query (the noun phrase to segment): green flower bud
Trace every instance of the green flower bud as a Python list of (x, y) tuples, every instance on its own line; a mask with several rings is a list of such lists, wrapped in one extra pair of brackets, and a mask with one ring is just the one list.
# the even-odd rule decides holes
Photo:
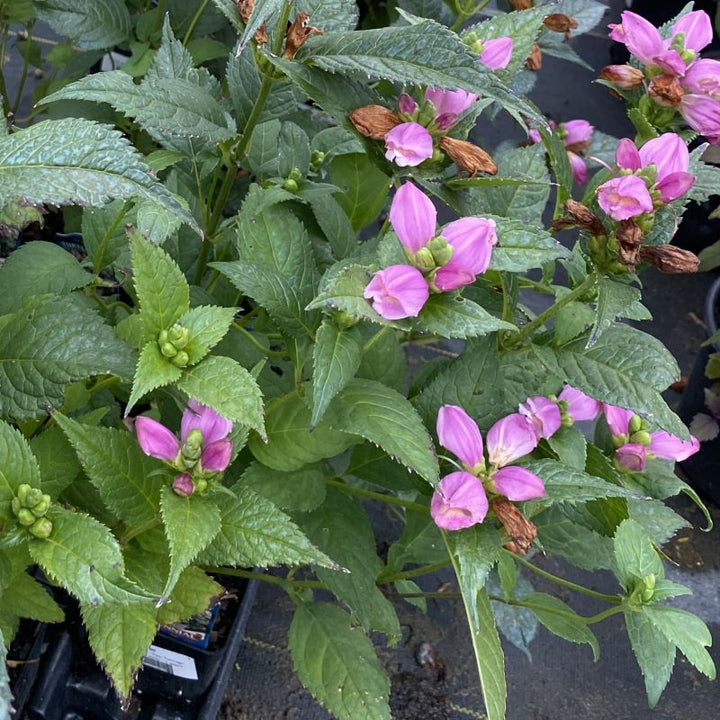
[(454, 249), (443, 236), (439, 236), (430, 240), (427, 247), (431, 252), (437, 266), (444, 266), (449, 262), (453, 255)]
[(206, 491), (208, 486), (208, 481), (203, 478), (199, 478), (195, 483), (195, 494), (202, 494)]
[(28, 492), (32, 491), (32, 486), (28, 484), (24, 483), (19, 485), (17, 491), (17, 497), (21, 505), (24, 506), (26, 505), (26, 499)]
[(169, 335), (167, 330), (163, 330), (159, 333), (158, 338), (158, 344), (161, 345), (161, 346), (169, 341)]
[(189, 337), (188, 329), (176, 323), (168, 332), (168, 339), (170, 343), (172, 343), (177, 350), (181, 350), (187, 345)]
[(656, 579), (655, 574), (651, 574), (643, 578), (643, 585), (640, 594), (641, 597), (644, 602), (649, 602), (653, 599), (655, 591)]
[(325, 158), (325, 153), (318, 150), (313, 150), (311, 156), (310, 165), (311, 171), (315, 172), (321, 167), (324, 162)]
[(474, 31), (469, 31), (471, 32), (466, 33), (462, 39), (462, 42), (467, 45), (471, 45), (478, 40), (477, 35)]
[(18, 513), (22, 507), (22, 506), (18, 497), (13, 497), (11, 502), (11, 506), (13, 514), (17, 516)]
[(181, 349), (172, 359), (172, 363), (176, 366), (181, 368), (186, 367), (189, 361), (189, 357), (188, 353)]
[(436, 265), (433, 255), (429, 248), (423, 247), (415, 253), (414, 260), (414, 264), (421, 272), (426, 273), (435, 269)]
[(294, 180), (299, 183), (303, 180), (303, 175), (299, 168), (293, 167), (288, 176), (288, 179)]
[(18, 511), (17, 515), (18, 521), (21, 525), (25, 526), (29, 526), (36, 522), (36, 517), (30, 509), (23, 507)]
[(629, 432), (632, 434), (637, 432), (642, 429), (642, 418), (638, 415), (633, 415), (629, 422)]
[(483, 41), (478, 39), (469, 46), (472, 52), (478, 55), (482, 54), (484, 50), (484, 45)]
[(44, 516), (47, 512), (49, 508), (51, 503), (51, 499), (49, 495), (43, 495), (42, 499), (36, 505), (32, 506), (31, 511), (35, 516), (39, 518)]
[(644, 446), (648, 446), (651, 444), (652, 440), (650, 433), (644, 430), (633, 433), (630, 437), (630, 442), (635, 444), (639, 444)]
[(48, 519), (43, 517), (44, 518), (37, 519), (33, 525), (29, 529), (30, 533), (37, 538), (42, 539), (48, 538), (52, 532), (53, 526), (52, 522)]
[(204, 441), (202, 433), (199, 429), (195, 428), (189, 432), (181, 451), (184, 458), (191, 460), (195, 463), (202, 453)]
[(169, 342), (167, 342), (160, 346), (160, 350), (162, 355), (167, 358), (172, 358), (176, 356), (178, 352), (174, 345)]
[(421, 125), (426, 126), (433, 122), (436, 116), (436, 109), (434, 105), (431, 101), (427, 100), (421, 103), (417, 122)]
[(43, 494), (41, 488), (31, 488), (25, 495), (25, 499), (23, 504), (27, 507), (31, 508), (40, 502), (43, 498)]
[(298, 191), (299, 187), (298, 183), (294, 179), (288, 178), (283, 182), (282, 187), (285, 190), (293, 193)]
[(628, 443), (629, 439), (628, 435), (622, 434), (623, 435), (613, 436), (612, 439), (612, 443), (615, 448), (618, 448)]

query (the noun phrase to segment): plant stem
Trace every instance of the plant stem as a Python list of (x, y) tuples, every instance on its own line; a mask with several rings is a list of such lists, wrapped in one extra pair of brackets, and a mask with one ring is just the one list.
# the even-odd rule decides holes
[(187, 47), (189, 41), (201, 16), (207, 7), (210, 0), (203, 0), (195, 14), (192, 19), (183, 39), (183, 46)]
[(418, 568), (388, 575), (381, 574), (378, 578), (377, 583), (390, 583), (399, 580), (403, 580), (410, 579), (431, 573), (450, 566), (452, 561), (447, 560), (445, 561), (441, 561)]
[(7, 117), (11, 112), (11, 108), (10, 106), (4, 73), (6, 52), (6, 40), (8, 29), (7, 25), (3, 25), (0, 29), (2, 36), (2, 40), (0, 43), (0, 95), (2, 96), (3, 114), (6, 117), (1, 119), (4, 123)]
[[(19, 108), (26, 83), (29, 66), (29, 46), (23, 54), (23, 63), (21, 75), (12, 110), (13, 114), (16, 114)], [(32, 41), (32, 22), (27, 27), (27, 34), (26, 41), (29, 45)]]
[(266, 347), (261, 343), (249, 332), (243, 327), (237, 323), (233, 323), (233, 327), (242, 334), (260, 351), (265, 355), (269, 357), (286, 357), (289, 355), (285, 352), (272, 350)]
[(392, 329), (390, 325), (385, 325), (363, 345), (362, 350), (363, 354), (368, 351), (381, 339)]
[(555, 583), (566, 587), (575, 591), (610, 603), (617, 604), (621, 602), (621, 597), (597, 592), (553, 574), (536, 566), (518, 555), (505, 551), (509, 555), (522, 566)]
[(407, 501), (393, 496), (367, 490), (353, 486), (338, 480), (330, 479), (326, 479), (325, 484), (336, 487), (348, 493), (369, 499), (378, 500), (385, 503), (400, 506), (425, 513), (429, 512), (429, 507), (411, 501)]
[(531, 321), (521, 327), (519, 332), (515, 334), (512, 338), (514, 345), (518, 345), (533, 333), (540, 328), (550, 319), (563, 307), (580, 297), (593, 287), (596, 281), (595, 273), (591, 273), (582, 283), (572, 290), (561, 297), (551, 306)]
[(150, 530), (162, 523), (158, 517), (155, 517), (142, 524), (128, 529), (119, 539), (119, 544), (124, 547), (130, 540), (146, 531)]
[(162, 28), (164, 19), (165, 11), (165, 0), (158, 0), (156, 8), (156, 12), (154, 26), (155, 24), (155, 30), (158, 31)]

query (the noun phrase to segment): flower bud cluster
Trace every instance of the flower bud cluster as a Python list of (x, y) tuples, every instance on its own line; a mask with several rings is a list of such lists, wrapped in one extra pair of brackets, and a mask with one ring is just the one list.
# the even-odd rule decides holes
[(189, 356), (185, 349), (189, 341), (189, 334), (187, 329), (179, 324), (175, 324), (169, 330), (163, 330), (159, 333), (157, 342), (160, 349), (161, 354), (177, 367), (182, 368), (186, 367), (189, 361)]
[(30, 534), (41, 539), (48, 538), (52, 532), (53, 524), (46, 516), (51, 504), (51, 498), (48, 494), (44, 494), (41, 489), (33, 487), (28, 484), (21, 484), (17, 490), (17, 495), (12, 499), (11, 508), (20, 525), (27, 528)]

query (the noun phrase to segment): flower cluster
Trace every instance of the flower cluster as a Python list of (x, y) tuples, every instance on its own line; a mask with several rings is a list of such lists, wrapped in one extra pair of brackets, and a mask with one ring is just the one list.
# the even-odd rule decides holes
[(208, 478), (225, 470), (230, 462), (233, 446), (228, 436), (232, 430), (232, 422), (220, 415), (210, 408), (190, 399), (181, 419), (180, 442), (172, 431), (160, 423), (146, 416), (140, 416), (135, 419), (135, 426), (138, 443), (145, 454), (163, 460), (171, 467), (181, 472), (174, 478), (172, 488), (178, 495), (185, 496), (204, 492), (208, 484)]
[(389, 215), (390, 223), (404, 249), (409, 264), (393, 265), (377, 272), (364, 290), (364, 298), (372, 300), (374, 309), (384, 318), (391, 320), (417, 316), (429, 297), (430, 292), (450, 292), (473, 282), (478, 274), (484, 273), (489, 265), (493, 247), (497, 242), (494, 220), (469, 216), (446, 224), (437, 235), (437, 213), (432, 201), (409, 180), (398, 189), (393, 199)]
[(658, 126), (664, 128), (670, 126), (678, 111), (687, 124), (714, 144), (720, 144), (720, 61), (699, 58), (699, 52), (711, 42), (713, 33), (711, 20), (703, 10), (686, 13), (673, 24), (668, 38), (663, 38), (657, 28), (644, 18), (629, 11), (624, 11), (621, 24), (610, 25), (610, 37), (624, 44), (635, 59), (644, 66), (642, 72), (628, 65), (607, 66), (601, 73), (602, 78), (625, 90), (645, 84), (652, 107), (646, 107)]
[[(551, 121), (550, 125), (563, 141), (571, 168), (574, 181), (580, 184), (587, 183), (587, 166), (582, 156), (589, 146), (589, 141), (595, 128), (589, 122), (583, 119), (575, 119), (558, 124)], [(535, 129), (530, 129), (529, 134), (530, 140), (534, 143), (543, 142), (540, 133)]]

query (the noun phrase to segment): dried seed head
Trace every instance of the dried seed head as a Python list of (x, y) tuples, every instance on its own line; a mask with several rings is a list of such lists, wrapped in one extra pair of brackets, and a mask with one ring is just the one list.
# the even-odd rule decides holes
[(285, 44), (284, 57), (288, 59), (293, 59), (300, 48), (307, 40), (311, 35), (320, 35), (325, 34), (323, 30), (309, 25), (309, 14), (300, 11), (287, 31)]
[(634, 273), (635, 267), (640, 257), (640, 250), (643, 237), (643, 231), (632, 218), (620, 221), (616, 229), (615, 234), (619, 244), (618, 255), (618, 259), (622, 264), (627, 266), (630, 271)]
[(679, 78), (669, 75), (659, 75), (652, 78), (648, 89), (649, 94), (657, 104), (667, 107), (675, 107), (679, 105), (683, 97), (684, 93)]
[(456, 164), (460, 169), (468, 172), (471, 177), (480, 172), (486, 173), (492, 175), (497, 174), (497, 167), (488, 153), (481, 148), (469, 142), (448, 137), (443, 135), (439, 142), (440, 147)]
[(350, 113), (349, 117), (358, 132), (367, 137), (378, 140), (383, 139), (388, 132), (394, 127), (402, 122), (391, 110), (379, 105), (368, 105), (356, 109)]
[(570, 227), (576, 227), (586, 230), (595, 236), (600, 236), (605, 234), (605, 230), (600, 220), (588, 207), (577, 201), (570, 199), (565, 202), (565, 216), (552, 222), (553, 227), (557, 229), (562, 229)]
[(560, 13), (553, 13), (546, 16), (543, 20), (543, 24), (552, 31), (564, 34), (566, 40), (570, 39), (570, 30), (577, 29), (578, 25), (576, 20), (570, 16)]
[[(254, 8), (255, 0), (237, 0), (236, 7), (241, 18), (246, 25), (248, 24)], [(267, 31), (265, 22), (263, 22), (254, 35), (255, 41), (259, 44), (266, 44), (268, 41)]]
[(542, 52), (538, 44), (534, 43), (531, 50), (530, 54), (526, 60), (525, 65), (527, 69), (533, 71), (537, 71), (541, 69), (542, 65)]
[(639, 253), (640, 258), (651, 263), (662, 272), (677, 274), (698, 272), (699, 258), (691, 252), (675, 246), (669, 245), (660, 245), (658, 246), (641, 246)]
[(514, 504), (505, 498), (494, 498), (491, 502), (493, 510), (512, 540), (505, 547), (516, 554), (523, 554), (528, 551), (537, 535), (536, 526), (526, 518), (517, 508)]
[(638, 87), (643, 84), (644, 76), (642, 71), (629, 65), (609, 65), (600, 70), (599, 77), (602, 79), (611, 82), (619, 88), (626, 90)]

